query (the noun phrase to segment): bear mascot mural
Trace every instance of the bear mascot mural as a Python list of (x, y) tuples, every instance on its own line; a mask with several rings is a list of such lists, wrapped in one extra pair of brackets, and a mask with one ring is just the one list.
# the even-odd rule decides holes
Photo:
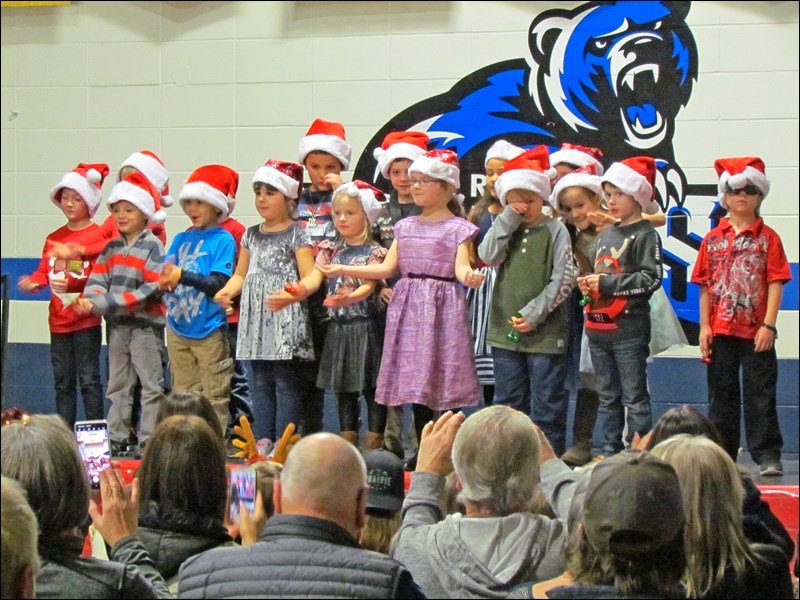
[[(413, 105), (395, 116), (374, 135), (357, 162), (354, 177), (374, 182), (387, 192), (391, 185), (378, 173), (372, 152), (388, 132), (396, 130), (425, 131), (431, 139), (431, 147), (452, 149), (461, 159), (462, 193), (474, 200), (482, 191), (485, 151), (500, 138), (525, 148), (545, 143), (554, 151), (564, 142), (602, 148), (605, 164), (642, 153), (654, 157), (658, 163), (657, 199), (663, 210), (669, 213), (669, 233), (674, 243), (696, 255), (703, 233), (688, 232), (688, 214), (682, 211), (687, 193), (713, 198), (716, 186), (689, 186), (675, 159), (672, 141), (676, 116), (689, 99), (698, 73), (698, 56), (694, 38), (686, 22), (690, 2), (589, 2), (570, 10), (546, 10), (534, 19), (528, 33), (529, 56), (488, 65), (462, 78), (449, 91)], [(671, 253), (669, 245), (665, 244), (664, 263), (670, 268), (664, 285), (691, 341), (697, 334), (697, 299), (689, 289), (686, 252)]]

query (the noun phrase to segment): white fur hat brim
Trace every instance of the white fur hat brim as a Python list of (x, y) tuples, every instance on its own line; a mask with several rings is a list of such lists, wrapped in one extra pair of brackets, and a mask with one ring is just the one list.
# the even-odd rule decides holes
[(495, 159), (505, 161), (507, 161), (518, 156), (524, 152), (524, 149), (514, 145), (505, 140), (498, 140), (488, 150), (485, 158), (484, 167), (487, 168), (489, 161)]
[(427, 152), (425, 150), (416, 145), (403, 142), (398, 142), (385, 149), (378, 147), (373, 152), (373, 157), (377, 160), (379, 169), (384, 178), (389, 179), (391, 166), (395, 160), (404, 159), (413, 161)]
[(124, 180), (114, 186), (106, 203), (110, 207), (117, 202), (122, 201), (130, 202), (146, 216), (149, 223), (162, 224), (166, 221), (166, 213), (162, 210), (155, 210), (155, 204), (152, 195), (145, 189), (129, 182)]
[(374, 225), (376, 220), (383, 210), (382, 206), (375, 196), (371, 189), (361, 189), (352, 183), (344, 183), (335, 190), (332, 197), (335, 199), (338, 194), (345, 194), (354, 198), (358, 198), (364, 210), (370, 225)]
[(602, 200), (603, 196), (601, 178), (597, 175), (592, 175), (588, 173), (569, 173), (559, 179), (553, 189), (552, 196), (552, 203), (556, 210), (562, 210), (559, 200), (560, 193), (569, 187), (582, 187), (598, 195)]
[(446, 163), (440, 160), (424, 155), (422, 155), (414, 160), (408, 171), (410, 176), (411, 173), (418, 173), (448, 183), (453, 186), (456, 190), (460, 189), (460, 169), (454, 165)]
[(153, 185), (159, 192), (163, 193), (165, 187), (169, 181), (169, 174), (166, 168), (158, 161), (150, 156), (141, 152), (135, 152), (123, 161), (120, 167), (119, 171), (126, 167), (133, 167), (144, 175)]
[(571, 148), (569, 149), (559, 150), (550, 154), (550, 166), (554, 167), (560, 164), (568, 164), (573, 165), (579, 168), (594, 164), (598, 175), (602, 176), (604, 172), (604, 167), (598, 160), (586, 153), (575, 149)]
[(60, 207), (59, 200), (59, 193), (61, 189), (68, 188), (77, 192), (83, 199), (88, 209), (89, 217), (94, 217), (100, 205), (102, 195), (100, 189), (98, 188), (85, 177), (74, 171), (70, 171), (64, 175), (57, 185), (50, 190), (50, 197), (52, 202)]
[(330, 154), (336, 158), (342, 165), (343, 170), (348, 169), (350, 164), (352, 150), (349, 144), (344, 140), (334, 135), (320, 134), (312, 134), (304, 137), (300, 140), (299, 147), (299, 158), (298, 162), (303, 165), (308, 154), (315, 151), (321, 151)]
[(227, 196), (216, 188), (202, 181), (196, 181), (185, 184), (182, 188), (179, 197), (179, 202), (185, 213), (185, 204), (186, 200), (199, 200), (207, 203), (220, 210), (223, 216), (228, 216), (228, 205)]
[(617, 187), (623, 192), (632, 196), (642, 208), (643, 212), (649, 214), (653, 214), (658, 211), (658, 206), (654, 199), (654, 192), (653, 188), (644, 175), (624, 164), (620, 162), (617, 162), (612, 164), (601, 178), (601, 184), (607, 182)]
[(551, 192), (551, 184), (548, 175), (543, 172), (530, 169), (512, 169), (514, 170), (504, 172), (495, 182), (495, 190), (502, 205), (506, 206), (506, 196), (511, 190), (518, 189), (530, 191), (538, 195), (544, 200), (549, 199)]
[(748, 181), (760, 189), (762, 195), (762, 199), (766, 198), (770, 190), (770, 184), (764, 173), (757, 169), (747, 165), (740, 173), (732, 175), (726, 170), (720, 176), (718, 186), (718, 198), (721, 206), (727, 211), (727, 204), (724, 191), (727, 185), (735, 189), (740, 189), (747, 185)]
[(293, 178), (271, 167), (265, 166), (261, 166), (255, 173), (253, 177), (252, 183), (261, 183), (272, 186), (279, 191), (285, 196), (292, 199), (297, 199), (299, 190), (299, 183)]

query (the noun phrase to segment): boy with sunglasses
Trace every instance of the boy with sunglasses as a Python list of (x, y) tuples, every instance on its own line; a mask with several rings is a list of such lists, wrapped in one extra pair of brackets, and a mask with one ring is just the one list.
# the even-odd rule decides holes
[[(781, 455), (782, 441), (776, 407), (777, 359), (774, 345), (777, 334), (776, 322), (784, 284), (791, 280), (790, 268), (780, 238), (774, 230), (764, 224), (759, 214), (760, 205), (770, 190), (763, 161), (756, 157), (717, 159), (715, 166), (719, 179), (719, 203), (730, 215), (707, 234), (701, 246), (691, 280), (700, 286), (700, 324), (699, 345), (707, 367), (709, 417), (721, 434), (725, 450), (736, 460), (740, 441), (740, 404), (744, 403), (744, 411), (747, 445), (753, 459), (759, 465), (761, 476), (779, 476), (783, 474)], [(743, 387), (740, 398), (739, 370), (741, 366)]]

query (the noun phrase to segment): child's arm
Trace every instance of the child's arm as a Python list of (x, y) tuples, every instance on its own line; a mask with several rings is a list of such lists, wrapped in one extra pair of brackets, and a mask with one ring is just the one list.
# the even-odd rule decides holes
[(639, 236), (632, 249), (633, 255), (632, 264), (636, 265), (637, 270), (629, 272), (610, 274), (606, 273), (590, 275), (586, 278), (590, 283), (594, 283), (596, 277), (596, 288), (603, 297), (624, 296), (651, 295), (661, 284), (662, 271), (660, 238), (654, 230), (650, 230), (649, 234)]
[(462, 283), (468, 287), (473, 288), (478, 288), (484, 281), (485, 275), (475, 272), (472, 267), (471, 257), (473, 245), (472, 240), (468, 239), (457, 247), (455, 270), (456, 278)]
[(248, 247), (240, 246), (238, 259), (236, 269), (233, 275), (229, 278), (227, 283), (214, 295), (214, 299), (221, 307), (226, 309), (232, 305), (232, 299), (241, 293), (243, 283), (248, 271), (250, 258), (250, 252)]
[(754, 340), (756, 353), (771, 350), (777, 337), (777, 332), (766, 326), (769, 325), (773, 328), (776, 328), (776, 321), (782, 297), (784, 281), (773, 281), (768, 284), (767, 299), (767, 307), (764, 322), (757, 332)]
[(346, 288), (340, 287), (336, 294), (328, 295), (323, 302), (324, 306), (332, 308), (340, 307), (357, 303), (368, 298), (374, 291), (377, 285), (375, 280), (363, 282), (357, 289), (348, 292)]
[(702, 357), (710, 357), (713, 340), (713, 331), (710, 324), (710, 301), (707, 285), (700, 285), (699, 306), (699, 314), (700, 328), (698, 341)]
[[(308, 277), (315, 271), (313, 251), (311, 246), (303, 245), (296, 248), (295, 253), (295, 257), (301, 278), (301, 282)], [(291, 294), (287, 289), (276, 291), (269, 295), (265, 301), (266, 306), (273, 311), (278, 311), (295, 302), (302, 300), (302, 297), (297, 297)]]
[(397, 240), (395, 240), (386, 255), (384, 259), (383, 263), (363, 266), (354, 266), (337, 264), (317, 267), (326, 277), (330, 278), (345, 275), (362, 279), (388, 279), (396, 273), (398, 267), (397, 246)]
[(506, 206), (503, 212), (497, 216), (491, 227), (482, 241), (478, 249), (478, 255), (485, 264), (492, 266), (497, 266), (505, 260), (507, 253), (508, 244), (512, 235), (518, 228), (522, 220), (522, 215), (510, 206)]
[(20, 290), (27, 293), (36, 293), (42, 288), (48, 285), (49, 281), (48, 274), (50, 269), (48, 252), (52, 242), (46, 238), (42, 254), (42, 258), (36, 270), (31, 274), (26, 276), (22, 276), (18, 279), (17, 284)]
[(98, 256), (103, 250), (110, 240), (117, 238), (121, 235), (111, 214), (90, 238), (84, 239), (85, 243), (83, 246), (75, 243), (69, 243), (65, 244), (57, 242), (49, 249), (48, 256), (65, 259), (86, 257), (90, 260)]

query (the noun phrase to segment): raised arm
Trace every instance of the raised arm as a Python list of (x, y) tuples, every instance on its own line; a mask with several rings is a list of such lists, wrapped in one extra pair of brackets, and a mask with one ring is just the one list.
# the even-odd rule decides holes
[(363, 279), (388, 279), (396, 273), (398, 267), (397, 244), (397, 240), (395, 240), (386, 255), (382, 263), (363, 266), (342, 265), (338, 264), (317, 267), (326, 277), (330, 278), (343, 275)]

